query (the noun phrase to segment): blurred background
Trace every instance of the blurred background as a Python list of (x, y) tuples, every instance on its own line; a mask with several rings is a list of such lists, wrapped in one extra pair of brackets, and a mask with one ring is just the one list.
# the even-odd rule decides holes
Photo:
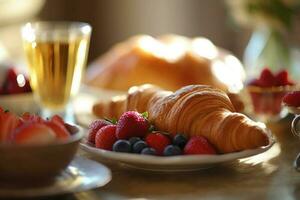
[[(20, 25), (28, 21), (37, 20), (65, 20), (82, 21), (90, 23), (93, 27), (93, 31), (89, 56), (89, 62), (93, 60), (106, 51), (114, 44), (136, 34), (149, 34), (154, 36), (169, 33), (175, 33), (191, 37), (202, 36), (209, 38), (215, 44), (231, 51), (239, 58), (243, 59), (244, 51), (254, 31), (253, 27), (240, 26), (229, 13), (238, 13), (238, 11), (229, 9), (228, 2), (221, 0), (212, 0), (208, 1), (204, 0), (128, 0), (88, 0), (90, 1), (78, 0), (0, 0), (0, 41), (6, 52), (0, 52), (2, 58), (5, 57), (13, 58), (14, 62), (18, 62), (22, 63), (22, 50), (19, 29)], [(288, 33), (284, 32), (284, 37), (288, 44), (293, 47), (299, 46), (300, 42), (300, 19), (299, 15), (295, 15)], [(245, 2), (245, 0), (239, 0), (235, 2)], [(293, 1), (287, 0), (288, 3)]]

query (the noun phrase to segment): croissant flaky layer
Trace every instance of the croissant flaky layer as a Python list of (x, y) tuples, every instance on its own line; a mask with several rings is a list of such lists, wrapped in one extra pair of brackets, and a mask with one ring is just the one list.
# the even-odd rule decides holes
[(266, 129), (262, 127), (259, 123), (253, 121), (243, 114), (236, 112), (228, 96), (222, 91), (213, 87), (204, 85), (192, 85), (181, 88), (175, 92), (165, 91), (152, 85), (148, 85), (137, 86), (130, 88), (127, 95), (116, 97), (108, 102), (100, 102), (94, 105), (93, 112), (97, 117), (119, 118), (124, 111), (134, 110), (140, 112), (148, 111), (150, 122), (154, 124), (157, 129), (171, 133), (171, 134), (182, 133), (188, 136), (194, 136), (201, 135), (205, 137), (217, 148), (220, 153), (226, 153), (240, 151), (265, 146), (269, 144), (269, 138)]

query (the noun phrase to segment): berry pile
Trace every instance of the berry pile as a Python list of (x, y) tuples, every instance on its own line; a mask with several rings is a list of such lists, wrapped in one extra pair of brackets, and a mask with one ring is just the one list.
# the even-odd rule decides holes
[(254, 110), (255, 113), (260, 114), (278, 115), (281, 111), (282, 105), (282, 100), (287, 91), (283, 88), (279, 88), (286, 86), (291, 86), (295, 84), (289, 77), (287, 70), (283, 70), (275, 74), (274, 74), (266, 67), (261, 73), (258, 79), (254, 79), (248, 83), (249, 86), (253, 86), (261, 88), (261, 91), (255, 90), (248, 88), (251, 98)]
[(168, 156), (172, 156), (186, 154), (216, 154), (216, 151), (206, 138), (199, 136), (194, 136), (189, 139), (181, 134), (176, 134), (173, 138), (170, 134), (160, 131), (154, 131), (152, 126), (147, 119), (147, 113), (140, 114), (140, 113), (133, 111), (129, 111), (124, 113), (116, 123), (107, 120), (99, 119), (90, 124), (88, 134), (88, 142), (92, 144), (97, 148), (118, 152), (142, 154), (147, 155)]
[(31, 92), (32, 91), (30, 86), (29, 81), (23, 74), (17, 74), (15, 70), (13, 68), (9, 68), (6, 73), (6, 74), (3, 85), (0, 85), (0, 95), (15, 94)]
[(70, 132), (68, 128), (65, 124), (62, 118), (56, 115), (51, 118), (52, 119), (46, 120), (42, 119), (40, 116), (32, 114), (25, 113), (20, 117), (11, 112), (5, 111), (0, 107), (0, 143), (25, 144), (46, 144), (54, 142), (60, 140), (67, 140), (70, 136)]

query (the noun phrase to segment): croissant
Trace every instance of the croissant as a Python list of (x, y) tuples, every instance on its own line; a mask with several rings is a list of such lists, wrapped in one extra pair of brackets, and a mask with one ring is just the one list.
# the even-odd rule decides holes
[(267, 130), (259, 123), (253, 121), (243, 114), (236, 112), (230, 100), (225, 92), (210, 86), (202, 85), (190, 85), (180, 89), (175, 92), (165, 91), (153, 85), (146, 84), (138, 87), (136, 86), (130, 88), (127, 95), (119, 96), (114, 98), (109, 102), (99, 102), (93, 106), (93, 112), (96, 116), (100, 117), (119, 118), (124, 111), (134, 110), (140, 112), (148, 111), (149, 115), (149, 121), (154, 124), (157, 129), (171, 133), (171, 134), (182, 133), (189, 137), (200, 135), (206, 137), (217, 149), (221, 153), (228, 153), (265, 146), (269, 144), (269, 138), (267, 134)]

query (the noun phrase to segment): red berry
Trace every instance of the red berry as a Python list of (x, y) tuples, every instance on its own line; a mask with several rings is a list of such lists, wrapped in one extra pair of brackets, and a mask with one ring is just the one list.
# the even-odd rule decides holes
[(286, 105), (296, 107), (300, 107), (300, 91), (293, 91), (295, 92), (291, 92), (285, 95), (283, 99), (283, 101)]
[(22, 121), (25, 122), (37, 122), (44, 123), (45, 121), (43, 118), (38, 115), (34, 114), (31, 114), (27, 112), (25, 113), (21, 116)]
[(30, 123), (27, 123), (16, 129), (15, 130), (13, 134), (11, 139), (13, 143), (20, 144), (47, 144), (55, 141), (56, 139), (56, 135), (54, 131), (46, 125), (42, 123), (38, 122), (34, 122)]
[(96, 120), (89, 125), (88, 130), (88, 141), (94, 144), (95, 144), (95, 140), (96, 134), (100, 128), (105, 127), (103, 126), (111, 125), (111, 123), (105, 120), (99, 119), (101, 120)]
[(285, 70), (281, 70), (283, 71), (278, 72), (275, 77), (276, 77), (277, 86), (282, 86), (289, 85), (290, 83), (288, 75), (288, 72)]
[(4, 112), (3, 109), (0, 113), (0, 143), (8, 141), (8, 140), (11, 136), (11, 135), (15, 128), (17, 128), (21, 123), (21, 119), (20, 121), (19, 117), (14, 114), (10, 112)]
[(157, 151), (158, 155), (162, 155), (165, 148), (167, 146), (170, 144), (171, 144), (171, 139), (170, 141), (169, 137), (162, 133), (158, 131), (148, 134), (145, 140), (148, 146), (153, 148)]
[(270, 70), (271, 69), (265, 68), (261, 73), (259, 80), (259, 82), (261, 87), (271, 87), (276, 85), (276, 79), (273, 74)]
[(216, 154), (216, 150), (214, 148), (205, 137), (199, 136), (194, 136), (190, 138), (190, 139), (186, 145), (184, 149), (184, 154)]
[(117, 141), (116, 134), (115, 135), (116, 129), (116, 125), (108, 125), (99, 129), (97, 133), (96, 132), (95, 145), (96, 147), (101, 149), (110, 150), (111, 152), (114, 143)]
[(118, 139), (128, 139), (131, 137), (143, 137), (148, 133), (149, 125), (148, 121), (139, 113), (134, 111), (130, 111), (123, 113), (123, 114), (120, 118), (117, 124), (116, 135)]
[(70, 137), (70, 133), (69, 132), (64, 125), (59, 124), (51, 121), (46, 121), (44, 124), (50, 128), (55, 132), (56, 136), (57, 139), (61, 140), (65, 140), (69, 138)]

